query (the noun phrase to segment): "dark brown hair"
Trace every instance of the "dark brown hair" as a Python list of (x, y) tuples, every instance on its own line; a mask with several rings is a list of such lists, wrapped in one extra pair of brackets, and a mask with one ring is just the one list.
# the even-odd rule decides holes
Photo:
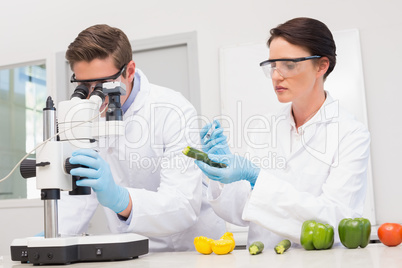
[(310, 18), (300, 17), (302, 18), (296, 18), (279, 25), (275, 28), (271, 29), (270, 33), (271, 35), (267, 43), (268, 47), (269, 47), (273, 39), (280, 37), (284, 38), (288, 42), (294, 45), (300, 46), (308, 50), (312, 55), (316, 55), (328, 58), (330, 63), (327, 71), (324, 76), (324, 79), (332, 72), (336, 64), (336, 46), (331, 32), (325, 24), (317, 20)]
[(113, 57), (115, 68), (120, 69), (124, 65), (128, 63), (132, 60), (132, 51), (130, 43), (124, 32), (119, 29), (103, 24), (95, 25), (83, 30), (69, 46), (66, 53), (66, 57), (72, 69), (76, 62), (84, 61), (89, 62), (95, 59), (105, 59), (110, 56)]

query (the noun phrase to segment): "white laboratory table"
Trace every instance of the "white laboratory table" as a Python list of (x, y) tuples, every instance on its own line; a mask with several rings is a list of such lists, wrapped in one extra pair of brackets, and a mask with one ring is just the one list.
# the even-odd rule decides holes
[[(77, 263), (66, 266), (52, 266), (48, 265), (40, 267), (73, 267), (71, 268), (90, 267), (99, 268), (106, 267), (110, 268), (119, 267), (172, 268), (182, 268), (195, 267), (199, 268), (214, 267), (251, 267), (255, 268), (262, 267), (284, 267), (288, 268), (299, 267), (321, 267), (330, 268), (335, 267), (346, 268), (350, 267), (357, 268), (385, 267), (389, 268), (396, 267), (402, 267), (402, 245), (395, 247), (388, 247), (380, 243), (375, 244), (369, 244), (365, 249), (347, 249), (342, 246), (335, 247), (329, 250), (311, 251), (307, 251), (302, 248), (290, 248), (288, 251), (281, 255), (276, 254), (273, 249), (265, 249), (263, 253), (258, 255), (250, 255), (247, 250), (236, 250), (229, 254), (225, 255), (203, 255), (197, 252), (157, 253), (150, 253), (131, 260), (112, 262)], [(11, 261), (9, 255), (0, 260), (0, 268), (22, 268), (37, 267), (30, 264), (23, 264)]]

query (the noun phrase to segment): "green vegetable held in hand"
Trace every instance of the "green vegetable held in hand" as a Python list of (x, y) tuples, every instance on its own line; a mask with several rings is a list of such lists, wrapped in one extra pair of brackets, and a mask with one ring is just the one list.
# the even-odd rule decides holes
[(276, 245), (274, 249), (277, 254), (283, 254), (286, 250), (290, 248), (291, 244), (291, 243), (288, 239), (284, 239), (286, 240), (283, 240)]
[(302, 227), (300, 240), (301, 244), (306, 250), (323, 249), (330, 249), (334, 242), (334, 230), (332, 225), (319, 223), (313, 220), (308, 220), (303, 223)]
[(370, 240), (371, 228), (371, 224), (369, 220), (364, 218), (356, 218), (354, 219), (346, 218), (341, 220), (338, 227), (339, 236), (342, 244), (346, 247), (350, 249), (354, 249), (360, 246), (362, 248), (366, 247)]
[(221, 168), (225, 168), (226, 166), (226, 165), (222, 163), (218, 163), (211, 160), (209, 158), (207, 154), (201, 151), (196, 149), (189, 146), (188, 146), (181, 152), (187, 156), (203, 162), (213, 167)]
[(258, 241), (257, 242), (253, 242), (250, 246), (249, 248), (249, 252), (251, 255), (255, 255), (260, 253), (262, 252), (264, 248), (264, 244), (262, 242)]

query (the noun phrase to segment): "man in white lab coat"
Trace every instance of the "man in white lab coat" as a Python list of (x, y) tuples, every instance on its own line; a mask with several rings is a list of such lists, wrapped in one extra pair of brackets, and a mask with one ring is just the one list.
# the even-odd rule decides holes
[[(215, 122), (216, 126), (210, 139), (206, 139), (203, 148), (213, 161), (225, 163), (228, 168), (220, 169), (209, 166), (199, 161), (195, 162), (211, 180), (208, 193), (210, 202), (219, 216), (232, 223), (243, 226), (249, 226), (248, 243), (259, 240), (269, 247), (286, 238), (299, 245), (302, 225), (305, 220), (315, 220), (336, 227), (343, 218), (362, 217), (366, 192), (370, 137), (367, 128), (342, 109), (341, 104), (332, 98), (324, 88), (325, 79), (333, 69), (336, 61), (335, 44), (330, 31), (322, 22), (308, 18), (295, 18), (271, 30), (271, 37), (268, 42), (270, 58), (260, 64), (267, 75), (271, 79), (279, 101), (284, 103), (292, 102), (278, 113), (266, 117), (252, 138), (249, 159), (231, 153), (219, 122)], [(211, 128), (211, 124), (205, 126), (201, 132), (202, 139)]]
[(99, 203), (103, 206), (112, 233), (132, 232), (146, 236), (150, 239), (150, 251), (179, 251), (194, 250), (193, 238), (202, 235), (217, 239), (225, 232), (225, 222), (215, 214), (210, 206), (205, 200), (205, 175), (181, 152), (187, 145), (194, 146), (200, 143), (197, 131), (196, 110), (181, 94), (172, 90), (149, 83), (145, 75), (135, 67), (130, 44), (126, 36), (121, 30), (105, 25), (95, 25), (81, 32), (68, 49), (66, 56), (74, 73), (72, 81), (79, 85), (84, 85), (91, 91), (99, 83), (111, 81), (120, 81), (126, 85), (127, 94), (121, 97), (125, 134), (117, 138), (111, 137), (99, 141), (98, 153), (91, 149), (80, 149), (74, 152), (69, 161), (73, 164), (79, 164), (89, 167), (70, 170), (72, 175), (84, 177), (76, 185), (92, 187), (92, 194), (88, 196), (70, 196), (63, 193), (59, 205), (59, 230), (62, 235), (74, 235), (86, 232), (90, 221)]

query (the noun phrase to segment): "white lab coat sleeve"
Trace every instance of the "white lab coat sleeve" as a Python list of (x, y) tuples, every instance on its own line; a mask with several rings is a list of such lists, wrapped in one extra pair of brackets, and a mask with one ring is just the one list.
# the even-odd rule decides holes
[(58, 211), (59, 233), (62, 235), (73, 235), (82, 234), (87, 232), (90, 220), (94, 214), (99, 203), (98, 202), (96, 196), (91, 189), (91, 195), (69, 195), (68, 192), (61, 192), (61, 197), (58, 203)]
[(240, 226), (248, 226), (249, 222), (242, 219), (242, 214), (243, 210), (251, 192), (251, 186), (249, 182), (244, 180), (238, 181), (228, 184), (222, 184), (216, 181), (210, 180), (207, 195), (208, 200), (216, 214), (223, 219), (228, 222)]
[[(280, 175), (274, 175), (265, 169), (261, 171), (243, 213), (243, 220), (251, 221), (282, 237), (290, 239), (293, 243), (299, 243), (301, 227), (304, 220), (314, 220), (330, 224), (336, 228), (342, 218), (362, 217), (366, 189), (367, 171), (370, 139), (369, 134), (365, 127), (361, 126), (352, 130), (341, 137), (335, 159), (336, 166), (331, 167), (328, 177), (322, 186), (322, 193), (316, 196), (306, 191), (299, 191), (289, 182), (281, 179)], [(293, 176), (298, 176), (297, 171), (293, 171)], [(335, 239), (339, 241), (337, 231)]]
[(192, 105), (181, 96), (172, 96), (180, 101), (164, 105), (160, 105), (154, 107), (155, 117), (155, 128), (150, 130), (162, 133), (163, 137), (163, 160), (161, 165), (160, 178), (160, 184), (157, 191), (151, 191), (144, 189), (128, 188), (132, 202), (132, 210), (131, 220), (128, 225), (125, 221), (119, 220), (116, 216), (108, 218), (115, 222), (109, 225), (118, 228), (112, 232), (132, 232), (151, 237), (161, 237), (170, 235), (184, 231), (195, 223), (200, 212), (202, 197), (202, 173), (194, 163), (194, 160), (187, 157), (181, 151), (188, 146), (197, 146), (199, 143), (198, 124), (196, 119), (196, 112)]

